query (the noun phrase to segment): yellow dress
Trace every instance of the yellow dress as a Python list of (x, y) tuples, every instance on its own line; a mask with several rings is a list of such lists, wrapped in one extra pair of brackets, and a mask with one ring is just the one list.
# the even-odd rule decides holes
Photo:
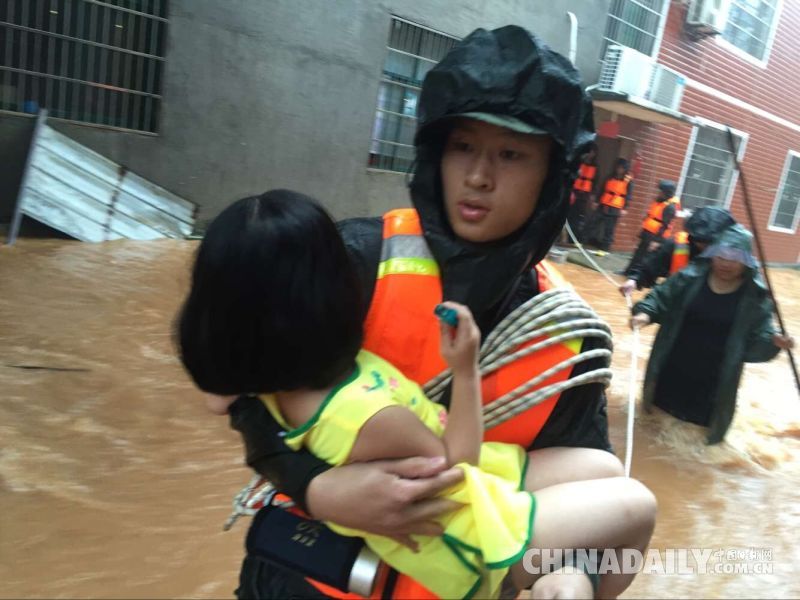
[[(528, 455), (521, 446), (485, 441), (481, 447), (479, 465), (459, 464), (465, 473), (464, 481), (441, 494), (465, 505), (439, 519), (444, 531), (443, 536), (416, 536), (420, 552), (415, 553), (390, 538), (326, 523), (333, 530), (343, 535), (362, 537), (368, 546), (388, 564), (417, 581), (441, 598), (496, 598), (499, 594), (501, 584), (511, 565), (522, 559), (532, 535), (535, 501), (532, 494), (522, 491)], [(372, 416), (385, 407), (399, 405), (408, 407), (438, 436), (442, 436), (447, 417), (445, 408), (427, 398), (417, 384), (403, 376), (396, 368), (376, 355), (362, 349), (357, 358), (357, 368), (351, 376), (331, 392), (311, 419), (296, 429), (289, 429), (273, 396), (262, 396), (262, 400), (276, 419), (285, 428), (284, 441), (293, 449), (307, 448), (313, 455), (335, 466), (346, 463), (360, 429)]]

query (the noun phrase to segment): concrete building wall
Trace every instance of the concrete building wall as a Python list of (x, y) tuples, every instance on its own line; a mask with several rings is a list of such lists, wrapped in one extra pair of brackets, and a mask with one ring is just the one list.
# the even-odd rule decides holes
[[(557, 0), (546, 4), (511, 0), (498, 0), (488, 3), (477, 0), (273, 0), (267, 3), (260, 0), (171, 0), (161, 123), (158, 136), (115, 131), (66, 122), (54, 122), (57, 129), (135, 172), (200, 205), (199, 223), (209, 220), (235, 198), (276, 187), (290, 187), (321, 198), (336, 217), (375, 214), (407, 202), (404, 174), (369, 171), (366, 166), (379, 85), (392, 14), (460, 38), (479, 26), (491, 28), (515, 22), (532, 30), (559, 52), (568, 54), (570, 23), (566, 11), (574, 11), (579, 23), (577, 63), (588, 85), (597, 80), (599, 51), (609, 0)], [(0, 114), (0, 154), (17, 166), (23, 161), (34, 120), (30, 117)], [(0, 180), (0, 219), (8, 220), (19, 177), (6, 172)]]

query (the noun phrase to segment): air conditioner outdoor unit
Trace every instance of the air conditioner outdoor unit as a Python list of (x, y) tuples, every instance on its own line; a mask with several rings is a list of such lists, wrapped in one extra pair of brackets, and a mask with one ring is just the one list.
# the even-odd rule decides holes
[(617, 45), (610, 45), (607, 50), (604, 59), (598, 87), (601, 90), (627, 94), (631, 96), (644, 98), (650, 85), (654, 62), (651, 57), (628, 47)]
[(652, 73), (652, 76), (646, 98), (655, 104), (662, 106), (674, 111), (678, 111), (685, 87), (686, 79), (680, 73), (655, 62)]
[(714, 35), (721, 34), (725, 27), (730, 6), (730, 0), (690, 0), (686, 20), (686, 24), (694, 33), (702, 35)]

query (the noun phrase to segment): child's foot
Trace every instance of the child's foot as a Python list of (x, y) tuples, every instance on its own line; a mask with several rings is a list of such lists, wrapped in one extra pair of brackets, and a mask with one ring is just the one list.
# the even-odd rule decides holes
[(535, 600), (552, 600), (559, 599), (590, 600), (594, 599), (594, 588), (589, 575), (572, 566), (567, 566), (560, 569), (544, 575), (537, 580), (531, 589), (531, 598)]

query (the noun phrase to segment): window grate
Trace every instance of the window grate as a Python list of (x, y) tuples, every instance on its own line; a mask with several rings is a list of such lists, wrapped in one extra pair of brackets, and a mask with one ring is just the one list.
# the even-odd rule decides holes
[[(694, 142), (689, 152), (691, 156), (681, 194), (682, 208), (691, 209), (707, 206), (725, 206), (734, 176), (734, 160), (730, 150), (726, 131), (712, 127), (699, 126)], [(738, 151), (742, 146), (742, 138), (735, 135), (735, 146)]]
[(612, 0), (609, 11), (601, 54), (601, 58), (605, 56), (609, 46), (617, 44), (632, 48), (649, 56), (653, 56), (655, 52), (665, 16), (669, 3), (662, 0)]
[(156, 132), (158, 128), (166, 47), (168, 0), (0, 0), (0, 109), (14, 112), (35, 114), (41, 109), (48, 109), (50, 117), (144, 132)]
[(369, 168), (402, 172), (408, 172), (414, 160), (413, 140), (417, 122), (416, 115), (417, 103), (423, 80), (428, 71), (445, 56), (458, 39), (394, 17), (391, 23), (386, 55), (379, 90), (368, 163)]

